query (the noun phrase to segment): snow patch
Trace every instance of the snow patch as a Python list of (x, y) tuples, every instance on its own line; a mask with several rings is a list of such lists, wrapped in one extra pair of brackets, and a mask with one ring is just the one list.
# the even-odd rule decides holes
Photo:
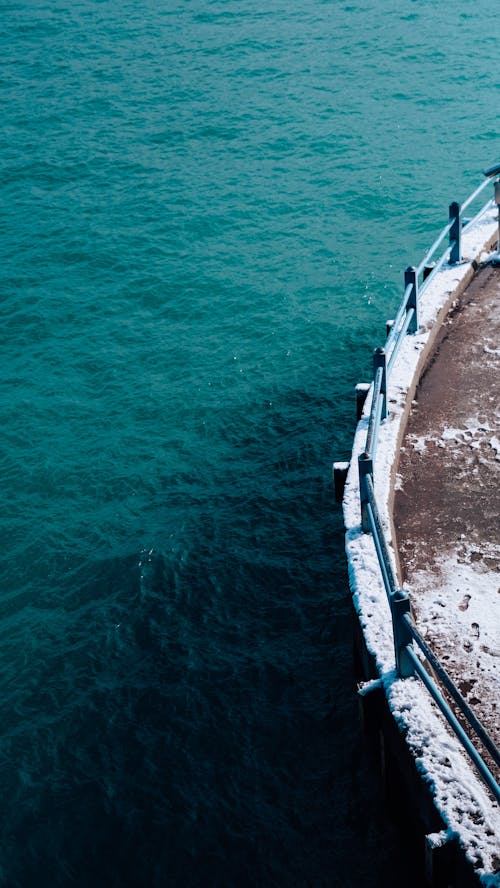
[(495, 436), (493, 436), (490, 440), (489, 442), (491, 447), (495, 452), (495, 458), (496, 460), (500, 460), (500, 440)]
[(439, 561), (438, 573), (431, 576), (424, 571), (414, 571), (414, 583), (419, 589), (418, 599), (413, 599), (418, 622), (427, 637), (433, 639), (433, 648), (443, 653), (447, 650), (462, 677), (460, 684), (467, 688), (463, 694), (467, 697), (471, 691), (477, 700), (477, 707), (491, 707), (491, 702), (500, 699), (500, 613), (499, 590), (500, 576), (497, 569), (500, 562), (500, 546), (490, 546), (488, 551), (479, 553), (470, 545), (464, 543)]

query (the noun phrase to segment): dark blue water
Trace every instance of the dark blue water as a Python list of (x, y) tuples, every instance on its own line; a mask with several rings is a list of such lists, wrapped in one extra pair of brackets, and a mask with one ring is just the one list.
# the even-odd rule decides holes
[(1, 576), (0, 883), (9, 886), (401, 885), (399, 837), (380, 805), (380, 787), (359, 731), (353, 685), (351, 631), (341, 518), (333, 502), (330, 463), (348, 452), (353, 428), (352, 387), (368, 373), (370, 354), (399, 298), (403, 267), (420, 257), (447, 216), (447, 203), (470, 192), (482, 168), (498, 160), (498, 19), (487, 0), (439, 6), (430, 0), (368, 3), (224, 0), (201, 2), (8, 0), (2, 4), (0, 245), (2, 282), (2, 553)]

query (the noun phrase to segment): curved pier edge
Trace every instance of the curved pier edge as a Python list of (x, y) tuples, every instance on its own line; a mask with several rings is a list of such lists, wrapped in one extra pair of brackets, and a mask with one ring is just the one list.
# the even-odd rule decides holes
[[(459, 743), (439, 715), (423, 685), (414, 678), (400, 679), (396, 676), (391, 615), (379, 568), (372, 536), (361, 531), (358, 458), (364, 449), (373, 391), (371, 387), (355, 434), (352, 457), (344, 491), (343, 505), (350, 588), (360, 631), (356, 634), (363, 678), (379, 678), (378, 704), (381, 730), (395, 760), (401, 761), (410, 755), (400, 774), (405, 778), (408, 801), (419, 807), (419, 820), (428, 834), (425, 840), (428, 880), (431, 885), (440, 885), (438, 871), (448, 869), (445, 879), (453, 878), (456, 885), (500, 886), (500, 809), (475, 773)], [(377, 500), (394, 567), (399, 572), (392, 520), (393, 492), (401, 442), (417, 384), (433, 348), (440, 326), (454, 302), (467, 287), (484, 256), (497, 243), (498, 231), (497, 207), (493, 208), (463, 234), (462, 253), (468, 258), (460, 264), (441, 268), (422, 296), (419, 305), (419, 332), (407, 336), (393, 367), (388, 395), (388, 419), (381, 424), (374, 472)], [(426, 806), (425, 797), (433, 803), (430, 812)], [(383, 704), (379, 701), (382, 687)], [(433, 869), (433, 861), (441, 861)]]

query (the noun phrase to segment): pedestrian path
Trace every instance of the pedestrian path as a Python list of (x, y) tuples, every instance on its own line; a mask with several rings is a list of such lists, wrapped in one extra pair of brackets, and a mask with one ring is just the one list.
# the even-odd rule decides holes
[(500, 269), (487, 264), (479, 270), (442, 325), (430, 363), (420, 382), (404, 436), (399, 463), (394, 504), (394, 521), (402, 580), (409, 591), (416, 623), (497, 745), (500, 740), (500, 522), (499, 472), (500, 464)]

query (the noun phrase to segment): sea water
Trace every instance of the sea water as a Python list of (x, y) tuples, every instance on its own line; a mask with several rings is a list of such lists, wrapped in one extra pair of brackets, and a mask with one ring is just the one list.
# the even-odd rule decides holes
[(4, 0), (1, 13), (1, 304), (2, 308), (1, 487), (3, 541), (1, 571), (0, 884), (10, 886), (400, 885), (398, 835), (384, 811), (374, 766), (366, 752), (356, 717), (349, 602), (340, 512), (333, 500), (330, 463), (349, 452), (354, 420), (353, 386), (370, 374), (370, 355), (401, 295), (403, 268), (420, 258), (446, 220), (448, 202), (465, 198), (499, 154), (499, 19), (488, 0), (337, 2), (221, 0)]

